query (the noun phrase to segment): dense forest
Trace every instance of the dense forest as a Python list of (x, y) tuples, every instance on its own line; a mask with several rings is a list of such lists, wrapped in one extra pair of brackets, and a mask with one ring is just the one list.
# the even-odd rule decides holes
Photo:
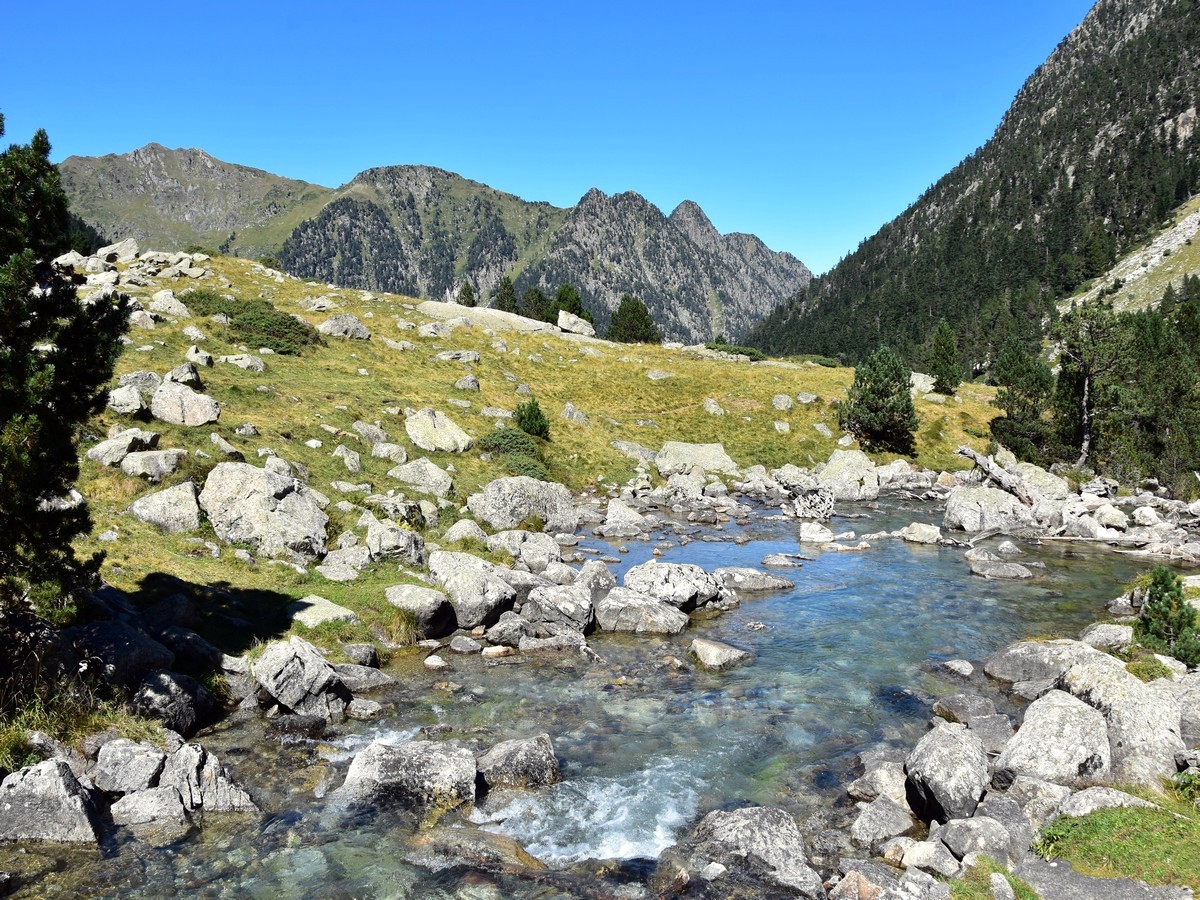
[(1200, 135), (1196, 128), (1196, 109), (1200, 99), (1200, 6), (1192, 0), (1103, 0), (1027, 81), (991, 140), (930, 188), (916, 203), (758, 325), (746, 341), (777, 353), (822, 353), (855, 363), (885, 342), (899, 349), (916, 367), (926, 363), (937, 322), (944, 317), (957, 335), (962, 364), (975, 375), (988, 368), (1011, 335), (1031, 347), (1041, 341), (1054, 319), (1054, 302), (1106, 271), (1118, 255), (1136, 243), (1200, 187)]

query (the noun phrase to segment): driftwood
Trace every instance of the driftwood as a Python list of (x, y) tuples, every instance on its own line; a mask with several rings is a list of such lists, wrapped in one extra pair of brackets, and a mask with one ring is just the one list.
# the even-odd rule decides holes
[(1004, 470), (989, 457), (980, 454), (964, 444), (956, 450), (956, 454), (972, 460), (976, 466), (982, 470), (989, 480), (993, 481), (1003, 489), (1016, 497), (1026, 506), (1034, 506), (1034, 500), (1023, 480)]

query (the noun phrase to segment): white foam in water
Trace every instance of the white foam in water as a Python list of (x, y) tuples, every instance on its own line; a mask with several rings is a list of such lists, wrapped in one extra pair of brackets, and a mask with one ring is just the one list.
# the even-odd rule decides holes
[(334, 750), (325, 750), (322, 757), (333, 763), (345, 762), (353, 758), (357, 753), (368, 745), (376, 742), (397, 745), (407, 743), (415, 739), (421, 728), (400, 729), (377, 725), (360, 732), (348, 734), (327, 742)]
[(530, 793), (504, 796), (495, 808), (488, 804), (476, 808), (470, 819), (487, 829), (514, 838), (534, 856), (552, 866), (566, 866), (589, 858), (604, 859), (654, 858), (677, 841), (678, 832), (694, 818), (700, 796), (694, 769), (681, 760), (661, 758), (651, 761), (640, 770), (616, 778), (590, 777), (575, 779)]

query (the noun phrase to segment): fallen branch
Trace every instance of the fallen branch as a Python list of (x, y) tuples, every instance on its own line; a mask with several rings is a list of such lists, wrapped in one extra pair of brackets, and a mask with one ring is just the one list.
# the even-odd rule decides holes
[(1033, 506), (1034, 500), (1023, 481), (1005, 470), (997, 464), (991, 458), (980, 454), (964, 444), (956, 450), (956, 454), (972, 460), (975, 465), (983, 471), (987, 478), (999, 485), (1001, 488), (1017, 497), (1024, 505)]

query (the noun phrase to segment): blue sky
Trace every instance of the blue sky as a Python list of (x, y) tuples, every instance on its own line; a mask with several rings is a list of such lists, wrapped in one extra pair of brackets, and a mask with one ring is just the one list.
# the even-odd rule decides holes
[(634, 189), (668, 212), (683, 199), (698, 201), (721, 232), (746, 231), (824, 271), (903, 209), (948, 169), (989, 138), (1022, 82), (1089, 10), (1085, 0), (1012, 0), (978, 3), (946, 0), (761, 3), (618, 3), (534, 3), (125, 3), (102, 11), (93, 3), (9, 4), (0, 45), (0, 109), (8, 120), (5, 141), (26, 141), (38, 126), (48, 129), (56, 158), (126, 152), (153, 140), (171, 147), (201, 147), (221, 159), (335, 187), (369, 166), (408, 163), (437, 165), (528, 199), (572, 206), (593, 185), (609, 193)]

